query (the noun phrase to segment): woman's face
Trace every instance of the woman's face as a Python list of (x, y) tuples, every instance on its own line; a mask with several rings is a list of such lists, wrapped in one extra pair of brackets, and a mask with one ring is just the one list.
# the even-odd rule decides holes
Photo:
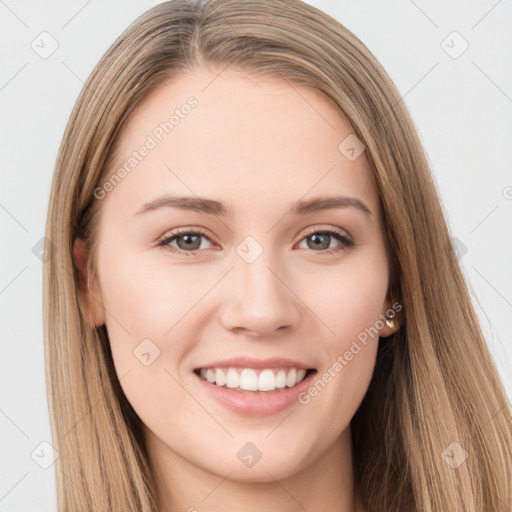
[[(350, 422), (364, 396), (372, 376), (380, 331), (382, 337), (391, 334), (380, 319), (391, 305), (387, 300), (388, 266), (378, 195), (363, 150), (333, 102), (313, 89), (279, 80), (261, 80), (227, 70), (218, 76), (201, 68), (164, 84), (141, 103), (125, 124), (107, 179), (95, 193), (101, 204), (96, 274), (91, 280), (90, 321), (107, 327), (115, 368), (125, 395), (144, 424), (146, 439), (161, 461), (183, 459), (195, 467), (242, 481), (265, 481), (288, 476), (349, 445)], [(83, 248), (78, 241), (76, 251), (78, 259)], [(293, 368), (300, 371), (297, 385)], [(323, 204), (314, 200), (334, 198)]]

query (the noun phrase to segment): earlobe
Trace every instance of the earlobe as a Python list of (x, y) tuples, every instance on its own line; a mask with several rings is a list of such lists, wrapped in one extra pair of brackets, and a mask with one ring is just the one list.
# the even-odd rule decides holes
[(396, 332), (399, 328), (401, 324), (401, 316), (399, 312), (402, 308), (402, 307), (395, 309), (395, 303), (391, 306), (391, 301), (387, 300), (384, 305), (385, 309), (381, 316), (382, 319), (381, 324), (382, 326), (379, 332), (379, 336), (384, 338), (390, 336)]
[(89, 258), (88, 249), (85, 243), (82, 239), (78, 238), (74, 240), (73, 248), (74, 262), (79, 274), (79, 301), (85, 316), (91, 326), (99, 327), (105, 324), (105, 317), (103, 303), (100, 290), (97, 281), (97, 277), (91, 274), (88, 265)]

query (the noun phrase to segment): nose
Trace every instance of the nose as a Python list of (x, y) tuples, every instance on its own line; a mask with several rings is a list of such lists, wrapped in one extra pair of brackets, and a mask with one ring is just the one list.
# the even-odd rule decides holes
[(268, 260), (262, 256), (250, 264), (243, 261), (238, 261), (230, 275), (229, 297), (224, 306), (221, 317), (221, 321), (225, 329), (244, 332), (253, 336), (271, 336), (275, 331), (295, 328), (298, 324), (300, 319), (299, 305), (300, 301), (292, 291), (293, 287), (287, 281), (283, 273), (270, 267)]

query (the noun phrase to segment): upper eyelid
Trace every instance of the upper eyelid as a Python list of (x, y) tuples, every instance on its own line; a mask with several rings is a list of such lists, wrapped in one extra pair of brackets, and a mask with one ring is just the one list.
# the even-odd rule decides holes
[[(307, 227), (305, 232), (302, 232), (302, 237), (304, 237), (310, 234), (315, 232), (332, 231), (336, 233), (341, 234), (345, 233), (347, 237), (351, 239), (352, 240), (352, 236), (346, 229), (337, 227), (326, 226), (319, 225), (321, 226), (313, 226), (308, 228)], [(339, 232), (344, 232), (342, 233)]]

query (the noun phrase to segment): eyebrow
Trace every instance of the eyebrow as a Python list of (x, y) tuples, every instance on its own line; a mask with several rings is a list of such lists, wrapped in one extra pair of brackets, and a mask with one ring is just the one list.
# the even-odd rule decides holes
[[(215, 200), (198, 197), (181, 197), (165, 196), (157, 199), (143, 205), (135, 214), (136, 215), (163, 208), (175, 208), (213, 215), (225, 217), (233, 213), (232, 209), (227, 209), (223, 203)], [(325, 196), (311, 199), (306, 201), (300, 200), (291, 206), (289, 213), (296, 215), (305, 215), (313, 213), (332, 209), (353, 207), (361, 211), (367, 216), (373, 216), (372, 212), (365, 203), (358, 199), (353, 197), (341, 196)]]

